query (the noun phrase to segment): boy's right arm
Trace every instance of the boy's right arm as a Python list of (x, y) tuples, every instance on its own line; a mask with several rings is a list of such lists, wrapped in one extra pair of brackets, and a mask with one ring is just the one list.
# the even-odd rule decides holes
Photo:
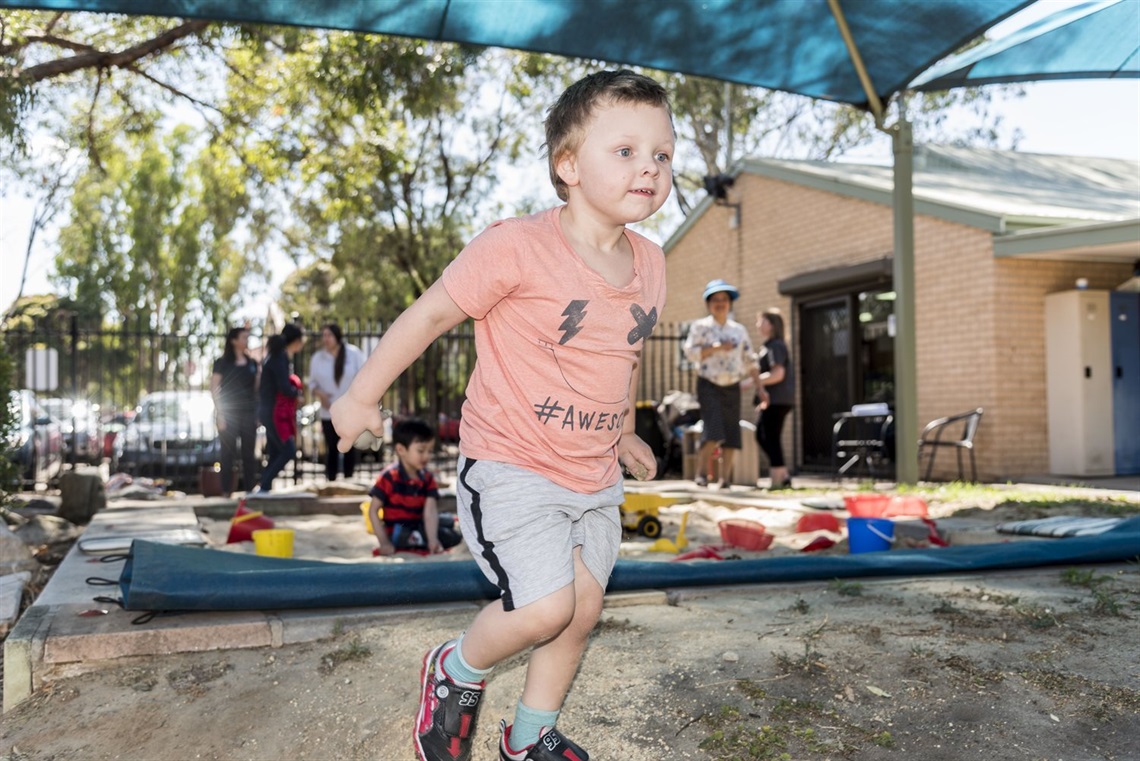
[(465, 320), (468, 316), (452, 299), (444, 287), (441, 280), (437, 280), (413, 305), (403, 312), (386, 332), (354, 379), (347, 392), (336, 401), (330, 409), (333, 424), (340, 438), (337, 449), (342, 452), (350, 451), (358, 437), (367, 429), (377, 436), (383, 436), (383, 419), (378, 404), (391, 383), (408, 367), (413, 363), (436, 338)]

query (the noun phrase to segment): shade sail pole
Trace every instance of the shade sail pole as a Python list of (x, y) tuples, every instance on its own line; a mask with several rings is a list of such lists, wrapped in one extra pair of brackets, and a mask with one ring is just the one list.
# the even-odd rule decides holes
[(900, 110), (899, 120), (886, 131), (891, 134), (893, 155), (893, 209), (894, 231), (893, 282), (896, 297), (894, 303), (895, 334), (894, 339), (895, 400), (894, 415), (896, 454), (896, 481), (901, 484), (915, 484), (918, 480), (917, 409), (917, 376), (915, 328), (914, 222), (913, 203), (913, 127)]
[(828, 6), (832, 13), (841, 36), (844, 42), (861, 85), (868, 99), (868, 106), (875, 118), (877, 125), (882, 125), (884, 114), (883, 104), (874, 86), (838, 0), (828, 0)]
[(893, 158), (893, 216), (894, 234), (893, 285), (896, 296), (894, 304), (895, 333), (894, 344), (895, 395), (894, 414), (896, 453), (896, 479), (898, 483), (914, 484), (918, 481), (917, 428), (917, 376), (915, 352), (913, 174), (913, 130), (901, 107), (897, 123), (889, 127), (884, 126), (885, 117), (884, 104), (876, 91), (843, 13), (839, 0), (827, 1), (868, 101), (868, 106), (874, 116), (877, 128), (891, 135)]

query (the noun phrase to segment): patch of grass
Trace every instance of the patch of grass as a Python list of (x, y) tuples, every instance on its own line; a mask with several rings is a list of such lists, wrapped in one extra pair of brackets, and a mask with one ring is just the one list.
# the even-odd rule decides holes
[(983, 589), (979, 591), (975, 597), (979, 602), (990, 603), (1004, 607), (1009, 607), (1015, 605), (1019, 602), (1019, 597), (1015, 595), (1005, 595), (988, 592)]
[(1093, 612), (1098, 615), (1118, 617), (1125, 617), (1122, 604), (1114, 592), (1104, 589), (1096, 589), (1093, 593)]
[(342, 663), (365, 660), (371, 656), (372, 652), (368, 646), (361, 643), (359, 639), (353, 639), (344, 647), (323, 656), (318, 667), (318, 672), (324, 675), (330, 675)]
[(802, 597), (798, 597), (790, 609), (795, 612), (801, 614), (807, 614), (810, 609), (810, 605)]
[(1025, 604), (1013, 607), (1014, 613), (1022, 623), (1033, 629), (1044, 629), (1059, 626), (1060, 620), (1050, 608), (1035, 604)]
[(888, 733), (875, 733), (846, 721), (842, 713), (829, 709), (825, 703), (786, 695), (770, 695), (749, 680), (736, 680), (737, 692), (749, 698), (751, 703), (745, 706), (721, 705), (698, 720), (710, 730), (698, 745), (711, 761), (781, 761), (806, 758), (843, 758), (859, 750), (866, 742), (888, 747), (894, 742)]
[(1061, 580), (1068, 585), (1086, 588), (1092, 592), (1093, 599), (1091, 608), (1094, 614), (1098, 615), (1120, 617), (1125, 616), (1123, 605), (1116, 591), (1107, 588), (1116, 580), (1113, 576), (1103, 574), (1099, 575), (1092, 569), (1067, 568), (1061, 575)]
[(829, 588), (841, 596), (849, 596), (853, 597), (862, 595), (863, 591), (863, 584), (856, 582), (850, 582), (838, 579), (834, 579), (829, 584)]
[(1097, 575), (1095, 571), (1091, 569), (1066, 568), (1062, 573), (1061, 578), (1062, 582), (1071, 586), (1078, 586), (1090, 589), (1095, 589), (1102, 584), (1113, 580), (1112, 576), (1104, 575)]
[(943, 600), (931, 611), (935, 614), (950, 615), (960, 614), (962, 611), (947, 600)]
[(889, 731), (884, 731), (871, 738), (875, 745), (885, 748), (892, 748), (895, 744), (895, 740)]
[(1111, 720), (1121, 716), (1134, 716), (1140, 709), (1140, 691), (1123, 687), (1096, 682), (1085, 677), (1073, 674), (1068, 674), (1041, 668), (1023, 670), (1018, 672), (1021, 677), (1038, 689), (1048, 692), (1055, 699), (1061, 697), (1076, 703), (1083, 712), (1100, 721)]
[(174, 690), (181, 693), (199, 694), (205, 691), (203, 685), (221, 678), (233, 668), (229, 662), (219, 661), (213, 664), (205, 665), (196, 665), (172, 671), (167, 674), (167, 681)]
[(946, 502), (973, 503), (990, 507), (1018, 506), (1028, 512), (1038, 512), (1042, 517), (1057, 513), (1058, 508), (1069, 507), (1082, 514), (1109, 516), (1126, 516), (1140, 514), (1140, 505), (1122, 496), (1094, 497), (1077, 497), (1064, 489), (1077, 488), (1088, 485), (1077, 483), (1065, 485), (1055, 492), (1038, 488), (1032, 489), (1020, 488), (1011, 484), (980, 484), (956, 481), (937, 485), (899, 485), (894, 493), (920, 497), (929, 502)]
[(782, 652), (775, 655), (777, 663), (783, 673), (802, 672), (808, 674), (818, 674), (826, 671), (827, 667), (824, 663), (822, 654), (815, 650), (810, 641), (805, 641), (804, 646), (804, 654), (798, 657), (794, 657)]

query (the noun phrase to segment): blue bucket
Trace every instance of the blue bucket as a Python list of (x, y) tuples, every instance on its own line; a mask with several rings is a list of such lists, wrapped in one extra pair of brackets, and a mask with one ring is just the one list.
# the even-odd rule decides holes
[(878, 518), (849, 518), (847, 522), (849, 550), (851, 554), (889, 550), (894, 541), (893, 520)]

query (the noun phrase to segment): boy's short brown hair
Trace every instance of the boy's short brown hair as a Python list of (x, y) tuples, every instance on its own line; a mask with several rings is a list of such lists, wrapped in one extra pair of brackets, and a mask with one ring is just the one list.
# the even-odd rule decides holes
[(556, 172), (556, 162), (567, 153), (576, 149), (581, 142), (583, 129), (591, 116), (596, 105), (601, 102), (646, 104), (665, 108), (672, 122), (672, 114), (665, 89), (653, 79), (626, 69), (596, 72), (579, 80), (566, 89), (555, 104), (550, 108), (545, 123), (545, 144), (551, 181), (560, 199), (564, 201), (568, 200), (568, 188)]

